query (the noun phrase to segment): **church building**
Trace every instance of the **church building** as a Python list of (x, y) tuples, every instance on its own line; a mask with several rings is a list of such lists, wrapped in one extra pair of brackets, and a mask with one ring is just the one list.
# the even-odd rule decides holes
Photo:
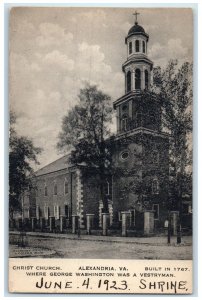
[[(112, 159), (116, 170), (106, 181), (106, 187), (105, 192), (108, 200), (109, 220), (109, 228), (120, 228), (123, 218), (127, 217), (129, 228), (136, 230), (143, 230), (146, 222), (152, 222), (152, 232), (164, 227), (168, 215), (169, 156), (169, 135), (163, 131), (161, 117), (161, 106), (158, 100), (148, 92), (152, 83), (152, 76), (153, 62), (148, 58), (149, 36), (138, 23), (136, 14), (136, 22), (130, 29), (125, 39), (125, 45), (127, 49), (127, 57), (122, 66), (122, 70), (125, 76), (125, 94), (112, 104), (116, 112), (117, 128)], [(86, 173), (85, 165), (67, 165), (68, 157), (64, 156), (48, 165), (37, 171), (34, 179), (36, 187), (29, 195), (24, 195), (23, 202), (23, 219), (32, 220), (32, 227), (50, 230), (57, 227), (63, 230), (72, 227), (74, 217), (79, 220), (79, 227), (85, 229), (90, 219), (93, 219), (95, 228), (101, 228), (103, 220), (102, 215), (103, 204), (100, 200), (100, 192), (98, 186), (98, 177), (93, 170)]]

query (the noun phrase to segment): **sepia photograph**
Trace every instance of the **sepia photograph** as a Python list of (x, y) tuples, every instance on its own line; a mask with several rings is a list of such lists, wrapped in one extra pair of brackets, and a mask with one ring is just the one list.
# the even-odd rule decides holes
[[(130, 278), (139, 276), (128, 272), (128, 268), (116, 263), (144, 265), (144, 271), (148, 271), (148, 277), (175, 277), (175, 271), (188, 277), (188, 281), (168, 281), (154, 287), (141, 278), (138, 292), (161, 293), (191, 293), (191, 288), (186, 287), (185, 282), (191, 283), (193, 215), (192, 205), (192, 167), (193, 43), (193, 13), (191, 8), (172, 8), (64, 7), (14, 7), (10, 10), (9, 23), (9, 108), (10, 112), (9, 145), (9, 259), (12, 266), (9, 277), (13, 285), (18, 270), (25, 272), (24, 276), (34, 276), (37, 281), (34, 287), (42, 289), (49, 280), (44, 271), (60, 269), (67, 264), (82, 274), (90, 270), (90, 276), (114, 276), (114, 272), (120, 271)], [(116, 293), (122, 292), (131, 293), (127, 283), (111, 285), (100, 279), (96, 288), (116, 289)], [(77, 266), (77, 261), (88, 261), (87, 267)], [(33, 265), (37, 258), (45, 266)], [(90, 284), (87, 278), (83, 284), (87, 290)], [(165, 276), (165, 272), (171, 272), (171, 276)], [(19, 286), (19, 292), (27, 288)], [(46, 267), (53, 263), (55, 267)]]

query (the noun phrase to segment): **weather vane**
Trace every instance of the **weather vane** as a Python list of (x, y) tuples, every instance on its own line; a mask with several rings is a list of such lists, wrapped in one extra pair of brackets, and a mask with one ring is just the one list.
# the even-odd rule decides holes
[(140, 15), (140, 13), (138, 13), (136, 10), (135, 13), (132, 14), (135, 16), (135, 24), (138, 23), (137, 19), (138, 15)]

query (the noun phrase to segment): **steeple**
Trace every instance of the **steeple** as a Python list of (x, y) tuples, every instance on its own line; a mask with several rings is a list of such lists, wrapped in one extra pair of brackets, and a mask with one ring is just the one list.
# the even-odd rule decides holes
[(127, 60), (122, 64), (122, 69), (125, 75), (125, 94), (114, 102), (114, 107), (117, 112), (117, 133), (121, 134), (125, 132), (130, 132), (135, 129), (142, 128), (159, 132), (161, 129), (161, 109), (160, 105), (156, 99), (149, 97), (146, 98), (141, 96), (143, 91), (150, 90), (152, 73), (153, 63), (148, 57), (147, 53), (149, 36), (145, 31), (143, 27), (138, 24), (137, 18), (140, 13), (135, 12), (135, 23), (129, 30), (124, 42), (127, 46)]
[(135, 12), (135, 18), (136, 16), (135, 24), (130, 29), (126, 38), (125, 37), (125, 42), (127, 46), (127, 59), (125, 63), (124, 63), (122, 67), (125, 74), (125, 93), (147, 89), (149, 89), (151, 82), (151, 71), (153, 66), (153, 62), (147, 57), (147, 48), (149, 39), (149, 35), (147, 34), (142, 26), (138, 25), (137, 18), (139, 13)]

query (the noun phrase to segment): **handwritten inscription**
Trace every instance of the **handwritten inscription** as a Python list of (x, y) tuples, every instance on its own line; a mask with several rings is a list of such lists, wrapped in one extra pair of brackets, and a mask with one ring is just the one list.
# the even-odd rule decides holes
[[(65, 292), (70, 293), (141, 293), (174, 294), (185, 294), (191, 292), (190, 283), (189, 281), (191, 277), (191, 265), (185, 266), (181, 263), (170, 266), (161, 264), (161, 262), (155, 263), (149, 262), (149, 265), (145, 264), (124, 265), (112, 264), (107, 265), (76, 264), (78, 266), (66, 264), (47, 264), (25, 265), (15, 264), (12, 266), (12, 270), (17, 273), (23, 274), (30, 283), (35, 291), (51, 293), (52, 291), (59, 293)], [(34, 276), (36, 280), (32, 280)]]

